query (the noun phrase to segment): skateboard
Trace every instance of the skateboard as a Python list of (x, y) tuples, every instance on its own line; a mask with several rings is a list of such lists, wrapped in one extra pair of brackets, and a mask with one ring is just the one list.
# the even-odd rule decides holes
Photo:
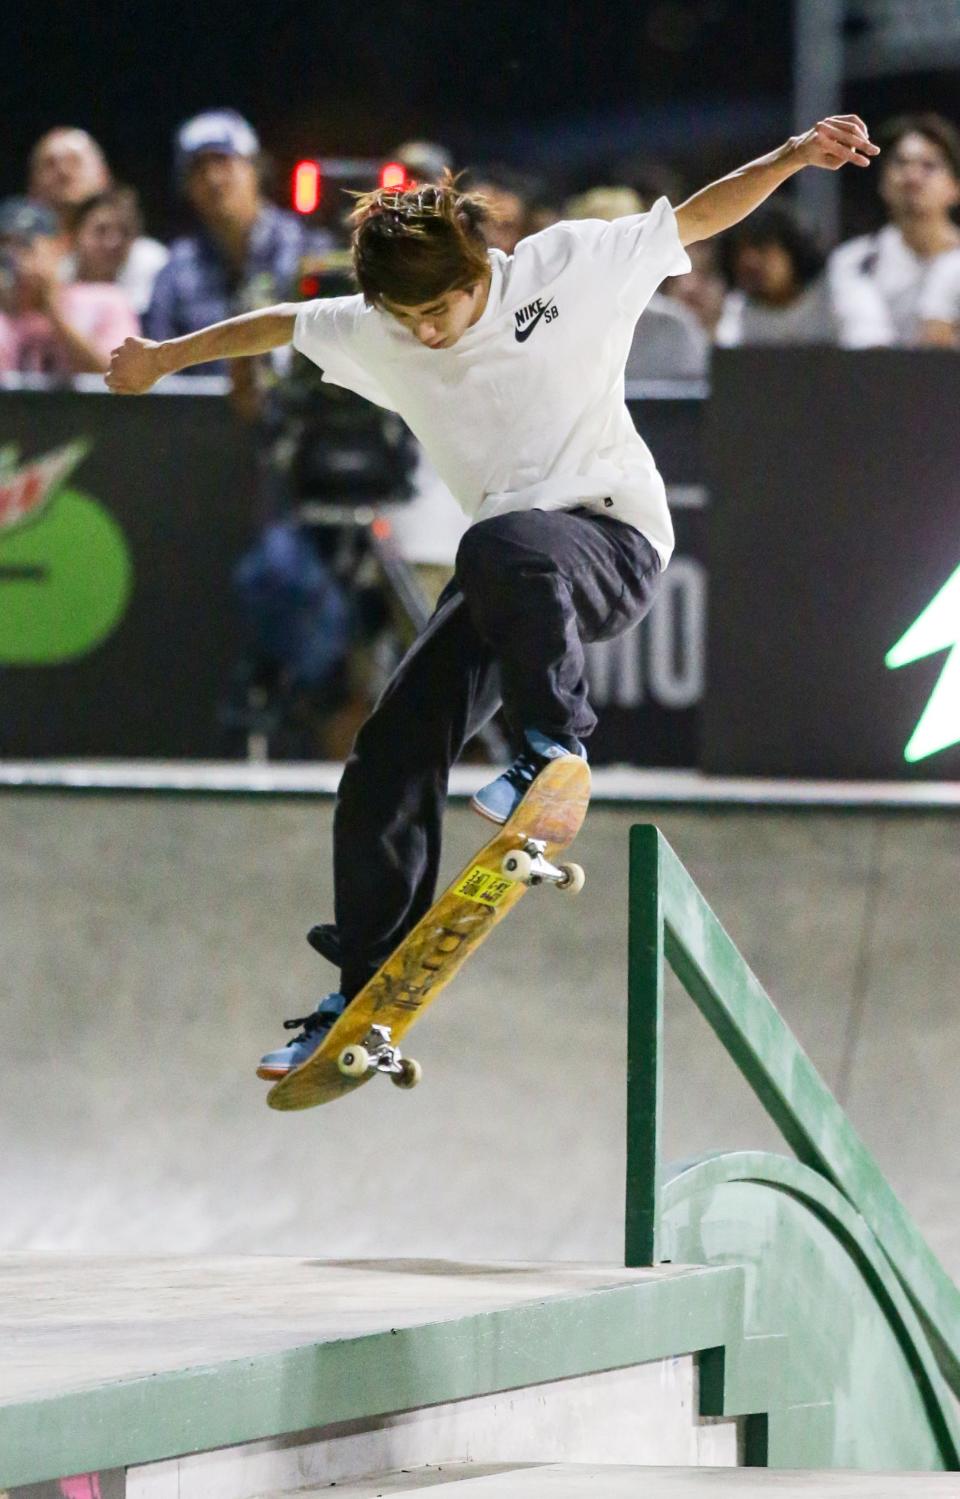
[(586, 814), (590, 791), (590, 773), (585, 761), (573, 755), (550, 762), (539, 774), (513, 814), (467, 864), (354, 999), (307, 1062), (274, 1084), (267, 1096), (269, 1107), (285, 1111), (309, 1108), (341, 1098), (378, 1075), (386, 1075), (400, 1088), (411, 1088), (421, 1080), (420, 1064), (401, 1053), (398, 1043), (492, 930), (532, 886), (550, 884), (567, 893), (578, 893), (585, 880), (580, 865), (555, 862), (577, 835)]

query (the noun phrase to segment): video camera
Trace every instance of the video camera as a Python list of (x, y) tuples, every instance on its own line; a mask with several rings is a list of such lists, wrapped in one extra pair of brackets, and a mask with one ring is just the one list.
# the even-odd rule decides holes
[[(321, 370), (299, 353), (293, 353), (290, 369), (276, 392), (283, 433), (278, 447), (287, 473), (290, 497), (296, 502), (349, 505), (407, 501), (413, 494), (412, 477), (419, 457), (415, 441), (401, 418), (345, 389), (323, 381)], [(348, 251), (333, 251), (302, 261), (296, 291), (297, 301), (356, 294)]]

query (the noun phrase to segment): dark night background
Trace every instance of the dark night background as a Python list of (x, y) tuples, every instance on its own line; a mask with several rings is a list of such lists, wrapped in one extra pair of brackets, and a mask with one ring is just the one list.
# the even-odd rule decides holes
[[(276, 0), (270, 5), (170, 2), (163, 5), (26, 4), (6, 6), (0, 19), (0, 44), (5, 61), (5, 136), (0, 193), (23, 191), (25, 158), (36, 137), (55, 124), (81, 124), (103, 143), (117, 176), (140, 188), (151, 230), (165, 236), (179, 225), (170, 176), (170, 138), (179, 121), (205, 107), (230, 104), (252, 119), (277, 166), (278, 197), (285, 198), (288, 169), (300, 155), (384, 154), (407, 136), (429, 136), (452, 146), (460, 163), (498, 160), (546, 172), (557, 189), (579, 188), (606, 176), (622, 156), (669, 161), (690, 188), (781, 139), (791, 128), (791, 5), (788, 0), (654, 0), (650, 3), (585, 3), (493, 0), (435, 5), (418, 0), (328, 1)], [(847, 104), (874, 122), (895, 109), (924, 106), (957, 115), (955, 72), (868, 80), (848, 87)], [(869, 183), (845, 180), (847, 224), (859, 228), (873, 210)]]

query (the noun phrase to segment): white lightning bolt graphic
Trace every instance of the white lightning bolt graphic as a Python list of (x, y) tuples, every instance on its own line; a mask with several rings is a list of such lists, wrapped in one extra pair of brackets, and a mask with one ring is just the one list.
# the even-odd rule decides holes
[(960, 566), (884, 658), (888, 667), (895, 668), (911, 663), (940, 650), (950, 648), (950, 654), (926, 707), (904, 751), (904, 759), (915, 762), (960, 741)]

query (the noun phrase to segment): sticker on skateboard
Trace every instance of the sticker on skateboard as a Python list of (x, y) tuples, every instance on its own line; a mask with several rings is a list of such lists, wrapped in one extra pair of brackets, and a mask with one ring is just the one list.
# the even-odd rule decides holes
[(453, 894), (490, 906), (497, 906), (512, 887), (513, 881), (494, 871), (475, 866), (467, 872), (453, 888)]
[(340, 1098), (382, 1072), (400, 1087), (411, 1088), (420, 1080), (420, 1065), (401, 1053), (398, 1042), (495, 926), (532, 886), (547, 884), (573, 894), (583, 887), (584, 874), (579, 865), (555, 862), (577, 835), (587, 812), (591, 775), (586, 762), (572, 755), (547, 763), (512, 815), (443, 892), (337, 1020), (319, 1048), (307, 1061), (274, 1084), (267, 1096), (268, 1106), (282, 1111), (304, 1109)]

